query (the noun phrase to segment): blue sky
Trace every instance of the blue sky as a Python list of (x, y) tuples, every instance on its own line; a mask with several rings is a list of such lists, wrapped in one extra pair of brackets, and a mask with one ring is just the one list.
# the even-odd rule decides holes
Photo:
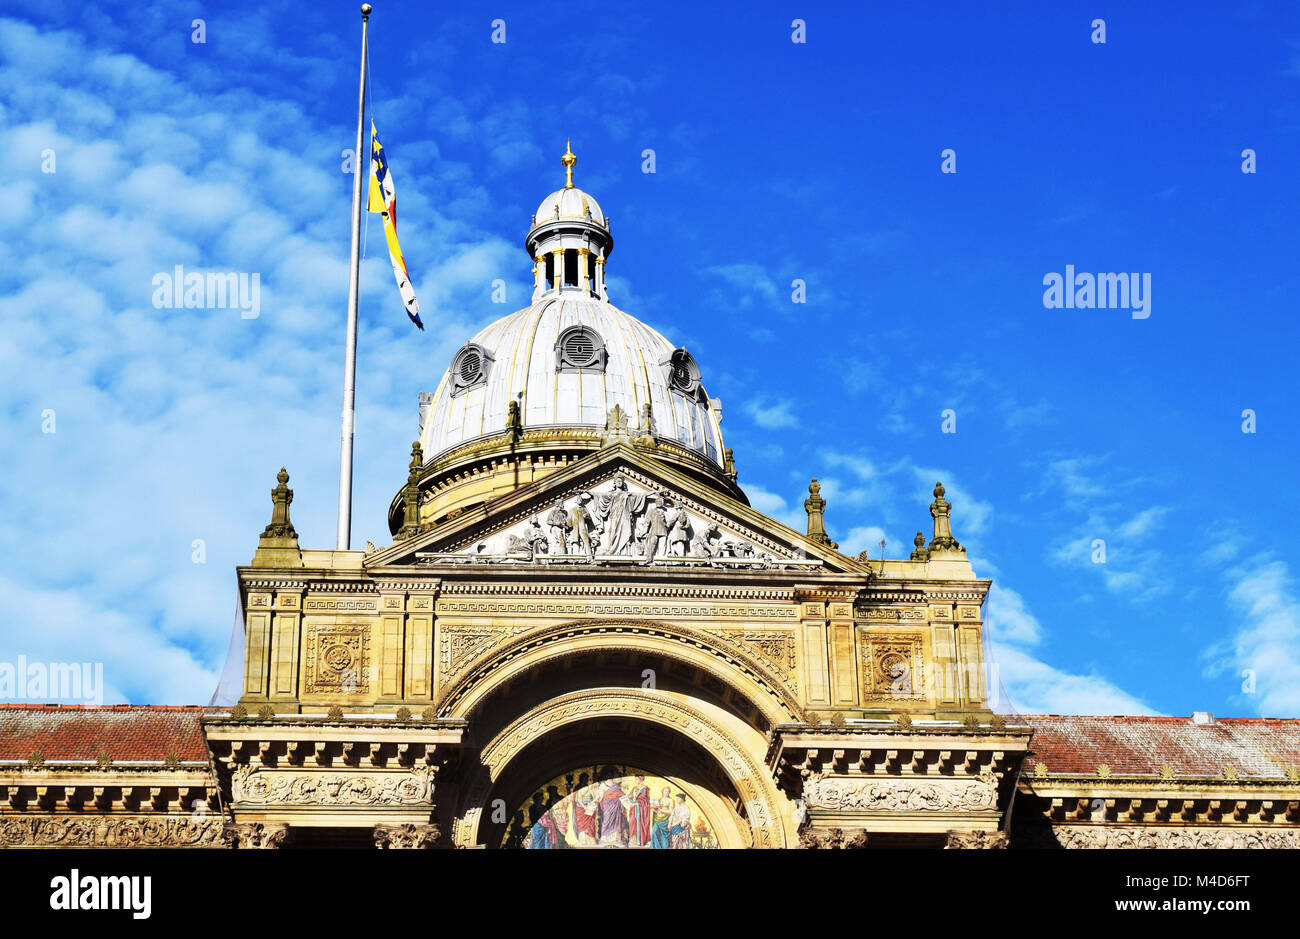
[[(419, 391), (433, 391), (453, 351), (481, 326), (527, 303), (532, 275), (521, 242), (536, 204), (561, 182), (565, 138), (579, 155), (576, 178), (613, 217), (610, 300), (691, 349), (724, 409), (723, 430), (754, 506), (799, 527), (808, 478), (822, 479), (830, 530), (846, 552), (906, 553), (940, 477), (977, 572), (996, 580), (986, 611), (1003, 708), (1022, 712), (1300, 714), (1300, 592), (1290, 551), (1297, 430), (1294, 366), (1300, 147), (1300, 16), (1290, 3), (1198, 11), (1183, 4), (1028, 4), (914, 13), (823, 3), (748, 4), (743, 15), (687, 5), (621, 10), (605, 5), (380, 3), (372, 21), (373, 109), (396, 180), (401, 237), (428, 331), (409, 327), (374, 225), (361, 305), (354, 543), (389, 543), (384, 511), (405, 477)], [(233, 567), (251, 558), (280, 465), (292, 473), (294, 521), (305, 546), (333, 546), (350, 190), (340, 152), (352, 145), (359, 22), (355, 3), (0, 4), (0, 371), (0, 554), (0, 660), (105, 662), (106, 701), (204, 703), (224, 663), (235, 602)], [(188, 270), (260, 273), (260, 312), (154, 308), (152, 277), (180, 263)], [(1066, 269), (1150, 273), (1151, 317), (1114, 309), (1045, 309), (1043, 276)], [(1094, 17), (1106, 18), (1106, 44), (1090, 42)], [(956, 174), (939, 172), (944, 148), (956, 151)], [(806, 19), (807, 43), (790, 42), (795, 17)], [(492, 303), (493, 279), (507, 282), (507, 304)], [(1241, 172), (1244, 148), (1256, 150), (1257, 173)], [(807, 282), (807, 303), (792, 303), (792, 280)], [(491, 43), (494, 18), (506, 21), (506, 43)], [(204, 18), (206, 43), (191, 42), (193, 18)], [(1257, 433), (1242, 433), (1243, 410), (1256, 412)], [(644, 149), (655, 150), (656, 173), (641, 172)], [(956, 434), (941, 432), (944, 410), (956, 412)], [(1093, 540), (1106, 541), (1106, 563), (1093, 563)]]

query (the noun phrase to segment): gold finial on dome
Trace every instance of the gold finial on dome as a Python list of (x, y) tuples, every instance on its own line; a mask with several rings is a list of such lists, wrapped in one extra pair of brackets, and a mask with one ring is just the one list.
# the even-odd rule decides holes
[(566, 181), (565, 188), (570, 189), (574, 188), (573, 179), (573, 168), (577, 160), (576, 156), (571, 150), (571, 141), (566, 141), (566, 151), (562, 158), (562, 163), (566, 169)]

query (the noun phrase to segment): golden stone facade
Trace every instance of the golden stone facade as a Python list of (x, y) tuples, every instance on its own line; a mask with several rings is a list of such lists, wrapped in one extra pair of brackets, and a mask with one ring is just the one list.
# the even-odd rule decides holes
[[(608, 303), (602, 272), (614, 242), (597, 204), (572, 186), (572, 162), (566, 188), (544, 201), (526, 239), (536, 269), (534, 303), (466, 342), (435, 394), (421, 397), (421, 435), (389, 514), (392, 545), (345, 551), (301, 549), (291, 521), (288, 474), (282, 469), (253, 562), (237, 570), (245, 624), (242, 696), (234, 708), (0, 709), (0, 845), (250, 847), (369, 844), (378, 847), (718, 847), (722, 848), (1300, 846), (1300, 728), (1295, 721), (1156, 724), (1159, 719), (1005, 718), (989, 710), (982, 628), (989, 580), (978, 578), (955, 535), (942, 484), (934, 488), (928, 527), (908, 559), (847, 558), (828, 536), (818, 481), (809, 485), (806, 532), (791, 530), (749, 506), (732, 452), (721, 445), (721, 405), (706, 394), (694, 358)], [(1184, 748), (1183, 765), (1149, 766), (1142, 740)], [(1194, 755), (1203, 737), (1241, 764), (1207, 771)], [(165, 719), (178, 725), (164, 756), (146, 745)], [(1085, 766), (1087, 744), (1100, 739), (1108, 762)], [(42, 754), (60, 746), (57, 766)]]

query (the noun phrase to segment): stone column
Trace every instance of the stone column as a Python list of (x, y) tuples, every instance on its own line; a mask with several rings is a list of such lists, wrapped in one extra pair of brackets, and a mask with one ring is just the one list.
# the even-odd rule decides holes
[(579, 267), (578, 272), (579, 286), (582, 291), (588, 292), (590, 283), (589, 274), (589, 251), (585, 248), (579, 248)]
[(277, 848), (281, 846), (287, 834), (288, 826), (284, 824), (267, 824), (256, 822), (252, 823), (227, 823), (223, 832), (224, 839), (232, 848), (249, 849), (266, 849)]
[(946, 849), (1005, 849), (1008, 845), (1008, 836), (1006, 832), (981, 830), (971, 831), (958, 831), (954, 830), (947, 833)]
[(397, 825), (376, 824), (371, 831), (377, 849), (425, 849), (438, 847), (441, 841), (441, 831), (438, 825), (434, 824), (417, 825), (413, 824)]

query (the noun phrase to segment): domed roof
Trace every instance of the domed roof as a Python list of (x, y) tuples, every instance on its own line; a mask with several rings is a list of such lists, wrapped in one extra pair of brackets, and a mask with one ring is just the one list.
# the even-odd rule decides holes
[(505, 432), (509, 402), (519, 402), (524, 431), (548, 426), (604, 430), (610, 410), (620, 405), (635, 430), (645, 405), (650, 404), (656, 437), (674, 440), (721, 466), (723, 455), (718, 413), (700, 384), (699, 369), (686, 349), (678, 349), (657, 331), (607, 302), (576, 291), (554, 292), (482, 329), (457, 353), (422, 415), (421, 444), (428, 459), (468, 441)]
[(606, 219), (599, 205), (593, 197), (577, 187), (557, 190), (545, 198), (538, 207), (533, 224), (538, 225), (554, 219), (587, 219), (602, 227), (607, 227)]

